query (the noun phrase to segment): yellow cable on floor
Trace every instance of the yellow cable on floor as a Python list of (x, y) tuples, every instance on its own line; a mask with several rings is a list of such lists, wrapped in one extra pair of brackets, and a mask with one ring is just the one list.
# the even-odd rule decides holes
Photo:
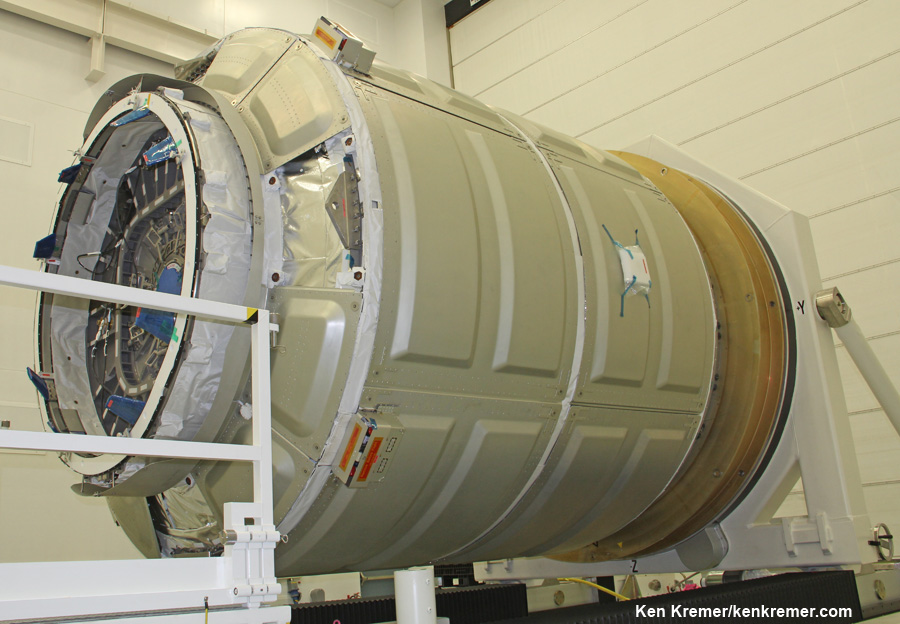
[(558, 578), (557, 581), (567, 581), (585, 584), (604, 592), (612, 596), (621, 601), (627, 601), (629, 598), (600, 585), (580, 578), (570, 578)]

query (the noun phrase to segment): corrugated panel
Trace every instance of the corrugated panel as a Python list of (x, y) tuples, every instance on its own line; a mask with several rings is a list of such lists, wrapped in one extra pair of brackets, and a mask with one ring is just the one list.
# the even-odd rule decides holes
[(494, 0), (478, 9), (477, 17), (474, 15), (457, 23), (450, 31), (454, 62), (459, 62), (480, 52), (498, 38), (502, 37), (543, 14), (550, 6), (561, 3), (565, 0), (552, 0), (552, 4), (546, 0), (522, 0), (504, 1)]
[[(853, 206), (812, 219), (810, 223), (818, 255), (819, 265), (823, 280), (838, 280), (842, 283), (855, 278), (858, 272), (874, 268), (886, 262), (896, 262), (900, 256), (900, 251), (896, 246), (900, 236), (900, 221), (897, 217), (900, 206), (900, 189), (889, 194), (867, 200)], [(888, 174), (900, 183), (900, 171), (895, 162), (894, 171)], [(864, 327), (863, 331), (867, 334), (877, 333)], [(898, 329), (896, 313), (894, 316), (894, 329)]]
[[(573, 41), (586, 36), (610, 24), (645, 2), (647, 0), (609, 0), (599, 3), (594, 0), (569, 0), (565, 2), (544, 3), (545, 11), (516, 26), (514, 22), (503, 20), (504, 29), (509, 28), (508, 32), (489, 30), (479, 40), (484, 52), (458, 58), (454, 49), (454, 72), (457, 88), (476, 96), (502, 82), (515, 80), (517, 74), (554, 52), (561, 50)], [(459, 40), (465, 49), (472, 40), (463, 39), (462, 33), (454, 29), (451, 33), (451, 40)], [(526, 3), (516, 2), (517, 11), (521, 11)], [(471, 20), (473, 25), (484, 20)], [(588, 14), (591, 19), (582, 19)]]
[[(761, 45), (756, 52), (721, 65), (716, 71), (667, 90), (657, 90), (644, 100), (614, 117), (600, 120), (597, 129), (581, 138), (607, 145), (627, 145), (642, 137), (642, 130), (652, 124), (655, 132), (673, 142), (683, 144), (695, 138), (759, 113), (828, 83), (838, 81), (897, 52), (897, 45), (891, 33), (895, 30), (895, 24), (879, 17), (877, 3), (862, 5), (800, 30), (793, 36)], [(823, 49), (830, 50), (826, 58), (822, 53)]]

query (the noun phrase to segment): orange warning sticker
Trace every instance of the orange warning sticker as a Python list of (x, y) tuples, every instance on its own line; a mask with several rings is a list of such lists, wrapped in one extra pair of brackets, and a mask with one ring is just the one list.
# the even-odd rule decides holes
[(341, 470), (346, 470), (348, 464), (352, 454), (355, 449), (357, 441), (362, 430), (359, 424), (355, 424), (349, 441), (346, 447), (339, 465)]
[(336, 42), (335, 38), (318, 26), (315, 31), (315, 36), (319, 39), (329, 47), (329, 49), (334, 49)]
[(371, 469), (378, 457), (378, 451), (383, 440), (384, 439), (380, 437), (373, 439), (370, 450), (357, 479), (358, 482), (365, 481), (369, 475)]

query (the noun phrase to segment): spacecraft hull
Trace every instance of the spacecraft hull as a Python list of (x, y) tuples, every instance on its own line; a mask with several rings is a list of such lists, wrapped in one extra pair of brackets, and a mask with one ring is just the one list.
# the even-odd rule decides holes
[[(747, 489), (777, 438), (790, 398), (790, 334), (778, 268), (759, 233), (739, 208), (698, 180), (635, 156), (604, 152), (414, 75), (375, 62), (366, 75), (332, 60), (308, 40), (275, 29), (249, 29), (230, 36), (181, 70), (185, 81), (145, 77), (119, 82), (91, 117), (77, 179), (64, 192), (56, 222), (63, 255), (49, 270), (74, 272), (87, 255), (101, 258), (84, 277), (163, 290), (175, 279), (183, 294), (269, 308), (280, 324), (271, 356), (275, 521), (290, 540), (275, 552), (279, 573), (291, 575), (549, 554), (581, 562), (625, 558), (676, 546), (722, 516)], [(101, 333), (102, 314), (81, 311), (80, 321), (57, 322), (65, 302), (43, 297), (39, 362), (44, 371), (73, 371), (72, 351), (82, 356), (78, 395), (60, 374), (47, 414), (60, 429), (95, 419), (114, 427), (88, 433), (155, 436), (237, 443), (248, 440), (248, 334), (178, 318), (139, 321), (133, 310), (101, 310), (120, 323)], [(219, 551), (222, 503), (249, 496), (250, 470), (237, 463), (189, 463), (102, 457), (67, 457), (134, 537), (153, 527), (160, 545), (132, 537), (148, 556)], [(103, 241), (73, 238), (75, 195), (93, 189), (101, 170), (91, 159), (115, 162), (108, 212), (90, 211), (83, 224), (109, 233)], [(108, 385), (108, 376), (139, 348), (160, 354), (141, 378), (148, 388)], [(145, 403), (134, 424), (120, 407), (104, 408), (115, 393)], [(174, 253), (164, 258), (151, 244), (171, 230)], [(130, 129), (137, 137), (127, 154), (109, 139)], [(162, 168), (169, 173), (153, 197), (143, 190)], [(86, 389), (102, 399), (71, 412)], [(177, 341), (165, 321), (182, 329)], [(127, 114), (147, 114), (123, 124)]]

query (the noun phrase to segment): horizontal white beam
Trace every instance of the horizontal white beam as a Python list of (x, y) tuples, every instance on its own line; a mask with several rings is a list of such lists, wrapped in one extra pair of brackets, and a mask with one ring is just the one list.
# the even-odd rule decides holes
[(96, 436), (89, 435), (3, 430), (0, 434), (0, 448), (24, 450), (38, 450), (100, 454), (112, 454), (133, 456), (242, 461), (252, 461), (260, 459), (261, 454), (259, 446), (195, 442), (175, 440)]
[(258, 313), (258, 309), (219, 302), (164, 293), (119, 285), (0, 265), (0, 285), (6, 285), (89, 299), (101, 300), (119, 304), (130, 305), (177, 313), (182, 313), (219, 321), (234, 322), (250, 322)]
[(174, 64), (194, 57), (201, 51), (219, 39), (219, 35), (196, 29), (168, 18), (154, 15), (112, 0), (106, 0), (106, 13), (104, 17), (104, 0), (0, 0), (0, 9), (30, 18), (52, 26), (88, 37), (103, 37), (106, 42), (151, 58)]
[(166, 17), (161, 17), (146, 12), (108, 0), (103, 31), (104, 38), (107, 43), (156, 59), (173, 64), (193, 58), (221, 38), (206, 32), (197, 30)]
[(0, 9), (30, 18), (52, 26), (88, 37), (99, 35), (102, 27), (102, 0), (0, 0)]
[[(0, 564), (0, 577), (3, 581), (0, 591), (0, 616), (3, 620), (60, 618), (113, 613), (130, 613), (153, 610), (195, 608), (202, 608), (207, 597), (211, 606), (234, 605), (233, 589), (228, 586), (231, 562), (220, 557), (210, 558), (52, 562)], [(180, 589), (171, 592), (173, 586)]]

